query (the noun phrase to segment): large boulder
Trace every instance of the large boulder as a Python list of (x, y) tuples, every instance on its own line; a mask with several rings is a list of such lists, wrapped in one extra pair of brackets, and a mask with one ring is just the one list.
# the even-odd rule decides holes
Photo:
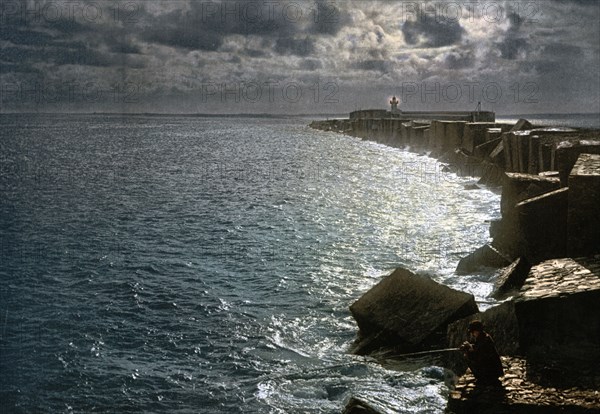
[(426, 275), (417, 275), (403, 268), (398, 268), (366, 293), (349, 308), (359, 327), (359, 337), (352, 351), (358, 354), (367, 354), (381, 348), (391, 348), (400, 353), (428, 349), (445, 345), (445, 337), (447, 324), (479, 311), (472, 295), (449, 288), (434, 281)]

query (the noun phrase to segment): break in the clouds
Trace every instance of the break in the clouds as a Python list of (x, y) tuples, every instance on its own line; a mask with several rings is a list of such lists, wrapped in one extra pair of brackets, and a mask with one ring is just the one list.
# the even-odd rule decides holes
[(340, 113), (364, 107), (385, 107), (388, 95), (398, 94), (405, 109), (471, 109), (480, 100), (485, 108), (499, 112), (599, 112), (600, 22), (600, 3), (594, 0), (542, 1), (395, 1), (218, 1), (184, 0), (177, 1), (7, 0), (0, 3), (0, 97), (4, 111), (52, 110), (103, 111), (215, 112)]

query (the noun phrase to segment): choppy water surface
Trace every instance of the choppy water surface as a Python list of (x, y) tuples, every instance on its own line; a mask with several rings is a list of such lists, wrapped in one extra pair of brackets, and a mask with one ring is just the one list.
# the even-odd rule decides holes
[(499, 197), (486, 190), (465, 191), (463, 187), (472, 180), (443, 173), (433, 159), (345, 136), (310, 130), (306, 120), (289, 120), (96, 116), (1, 115), (0, 192), (1, 267), (0, 300), (0, 400), (18, 412), (178, 412), (337, 413), (351, 395), (364, 397), (388, 412), (419, 413), (443, 412), (446, 396), (443, 369), (433, 366), (392, 370), (345, 352), (357, 332), (347, 307), (397, 265), (432, 273), (440, 281), (484, 299), (490, 290), (489, 275), (457, 277), (452, 274), (459, 258), (488, 239), (488, 220), (498, 215)]

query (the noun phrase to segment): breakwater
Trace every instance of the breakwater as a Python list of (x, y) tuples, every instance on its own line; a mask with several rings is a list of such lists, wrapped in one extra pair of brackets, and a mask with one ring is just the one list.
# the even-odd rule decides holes
[[(394, 353), (459, 345), (463, 341), (466, 323), (476, 317), (482, 319), (496, 339), (499, 350), (504, 356), (505, 372), (500, 396), (477, 388), (468, 374), (463, 376), (449, 397), (448, 412), (458, 413), (477, 412), (600, 412), (600, 377), (590, 368), (600, 360), (600, 267), (600, 220), (597, 213), (600, 202), (600, 132), (570, 128), (551, 128), (535, 126), (523, 119), (515, 124), (437, 120), (407, 120), (388, 118), (361, 118), (315, 121), (310, 126), (316, 129), (337, 132), (436, 157), (450, 170), (460, 175), (479, 177), (479, 183), (502, 190), (501, 219), (491, 223), (490, 230), (492, 241), (461, 260), (455, 273), (468, 274), (487, 268), (499, 268), (494, 297), (507, 299), (504, 303), (481, 313), (457, 291), (434, 289), (420, 277), (401, 269), (388, 276), (350, 308), (359, 326), (359, 334), (354, 351), (360, 353), (380, 352), (387, 349)], [(460, 356), (448, 357), (447, 365), (460, 375), (466, 370)], [(403, 306), (400, 302), (408, 297), (416, 292), (424, 306)], [(406, 329), (406, 320), (420, 329)], [(353, 412), (352, 400), (345, 412)], [(439, 317), (431, 317), (433, 310)], [(549, 398), (558, 394), (563, 398)]]

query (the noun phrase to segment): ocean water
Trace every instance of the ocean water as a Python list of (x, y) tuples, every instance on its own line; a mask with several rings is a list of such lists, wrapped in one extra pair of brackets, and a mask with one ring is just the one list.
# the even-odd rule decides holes
[(488, 221), (499, 216), (499, 196), (485, 189), (466, 191), (463, 186), (475, 180), (443, 172), (436, 160), (343, 135), (312, 130), (307, 119), (257, 119), (76, 115), (0, 115), (0, 405), (6, 412), (339, 413), (350, 396), (360, 396), (387, 413), (442, 413), (446, 403), (448, 373), (431, 362), (383, 366), (369, 358), (350, 355), (347, 351), (358, 330), (347, 307), (398, 265), (429, 274), (444, 284), (473, 293), (485, 309), (491, 288), (491, 273), (458, 277), (452, 273), (459, 259), (488, 240)]

